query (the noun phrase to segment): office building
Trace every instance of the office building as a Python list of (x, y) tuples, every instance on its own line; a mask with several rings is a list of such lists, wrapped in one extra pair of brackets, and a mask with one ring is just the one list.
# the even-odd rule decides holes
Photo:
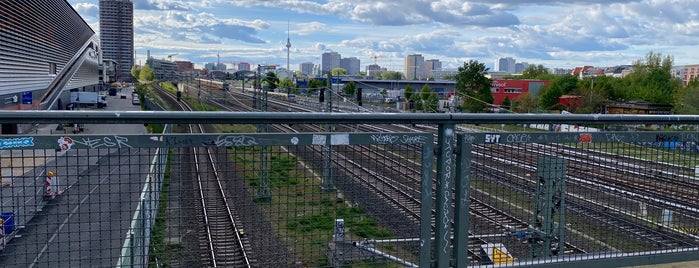
[(313, 74), (315, 64), (314, 64), (311, 62), (305, 62), (300, 64), (299, 69), (301, 70), (301, 74), (305, 75), (309, 75)]
[(346, 70), (347, 71), (347, 75), (357, 75), (360, 71), (360, 61), (358, 58), (354, 57), (350, 57), (348, 58), (342, 58), (340, 61), (340, 68), (342, 68)]
[(339, 53), (335, 52), (327, 52), (322, 54), (321, 61), (321, 72), (324, 74), (332, 71), (332, 69), (339, 68), (340, 68), (340, 64), (341, 56)]
[(133, 22), (133, 3), (129, 0), (99, 0), (100, 37), (101, 44), (104, 55), (103, 58), (111, 59), (117, 62), (117, 80), (129, 82), (133, 80), (131, 74), (131, 70), (134, 64), (134, 45)]
[(424, 74), (426, 78), (434, 78), (434, 76), (433, 72), (442, 69), (442, 63), (437, 59), (429, 59), (431, 60), (426, 60), (424, 66)]
[(495, 61), (495, 72), (505, 72), (510, 74), (514, 74), (516, 66), (515, 67), (516, 61), (516, 60), (510, 57), (505, 57), (507, 58), (500, 58)]
[(414, 55), (409, 55), (405, 57), (404, 62), (404, 71), (405, 79), (410, 80), (425, 80), (426, 78), (424, 70), (424, 57), (420, 54), (412, 54)]
[[(34, 0), (36, 1), (2, 1), (0, 5), (0, 58), (2, 62), (0, 66), (0, 104), (1, 110), (38, 110), (65, 109), (69, 101), (69, 91), (98, 91), (100, 87), (100, 72), (99, 67), (102, 62), (99, 41), (96, 34), (67, 1)], [(21, 134), (29, 128), (31, 124), (1, 124), (2, 134)]]

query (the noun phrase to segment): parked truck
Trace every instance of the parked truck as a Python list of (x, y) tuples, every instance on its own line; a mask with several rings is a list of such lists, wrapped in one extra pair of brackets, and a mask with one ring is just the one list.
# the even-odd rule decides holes
[(100, 95), (96, 92), (70, 92), (70, 101), (76, 105), (81, 106), (95, 106), (98, 108), (102, 108), (107, 106), (107, 101), (105, 97)]

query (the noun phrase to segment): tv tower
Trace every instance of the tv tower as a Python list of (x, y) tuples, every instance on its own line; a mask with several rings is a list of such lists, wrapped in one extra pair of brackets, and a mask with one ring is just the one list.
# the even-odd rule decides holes
[(287, 72), (288, 74), (292, 73), (290, 71), (289, 62), (290, 48), (291, 46), (289, 34), (290, 30), (289, 21), (288, 23), (287, 38), (287, 42), (286, 46), (287, 50)]

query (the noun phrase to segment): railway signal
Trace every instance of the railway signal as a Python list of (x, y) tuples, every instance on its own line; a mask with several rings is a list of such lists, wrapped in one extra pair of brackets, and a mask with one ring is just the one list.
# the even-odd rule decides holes
[(356, 98), (358, 106), (362, 106), (362, 88), (358, 88), (357, 90), (357, 94)]

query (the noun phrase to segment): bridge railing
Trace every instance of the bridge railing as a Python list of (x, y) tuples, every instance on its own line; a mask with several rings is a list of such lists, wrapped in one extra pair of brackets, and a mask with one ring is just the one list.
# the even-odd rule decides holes
[[(236, 229), (250, 250), (252, 266), (305, 266), (309, 267), (376, 266), (462, 267), (493, 264), (502, 265), (605, 267), (699, 260), (696, 198), (699, 188), (696, 172), (699, 134), (694, 130), (699, 118), (692, 116), (593, 116), (428, 114), (321, 114), (309, 113), (103, 112), (80, 111), (76, 112), (0, 112), (0, 123), (56, 124), (65, 122), (115, 124), (113, 135), (69, 134), (6, 135), (1, 138), (3, 184), (13, 184), (1, 189), (4, 247), (0, 252), (0, 264), (15, 266), (48, 265), (56, 262), (74, 266), (206, 265), (208, 251), (226, 252), (222, 249), (210, 249), (202, 244), (205, 223), (200, 217), (201, 205), (191, 153), (192, 148), (211, 149), (218, 171), (203, 170), (199, 173), (218, 174), (237, 221)], [(121, 124), (171, 124), (174, 133), (186, 122), (223, 125), (264, 124), (301, 127), (305, 124), (320, 124), (330, 131), (310, 132), (311, 126), (292, 134), (233, 132), (227, 129), (208, 134), (159, 134), (137, 135), (119, 132)], [(615, 125), (676, 125), (688, 131), (603, 131)], [(496, 130), (500, 124), (527, 126), (528, 132)], [(382, 126), (382, 130), (360, 130), (359, 124)], [(495, 123), (494, 128), (476, 129), (468, 125)], [(401, 125), (396, 132), (389, 131), (390, 124)]]

